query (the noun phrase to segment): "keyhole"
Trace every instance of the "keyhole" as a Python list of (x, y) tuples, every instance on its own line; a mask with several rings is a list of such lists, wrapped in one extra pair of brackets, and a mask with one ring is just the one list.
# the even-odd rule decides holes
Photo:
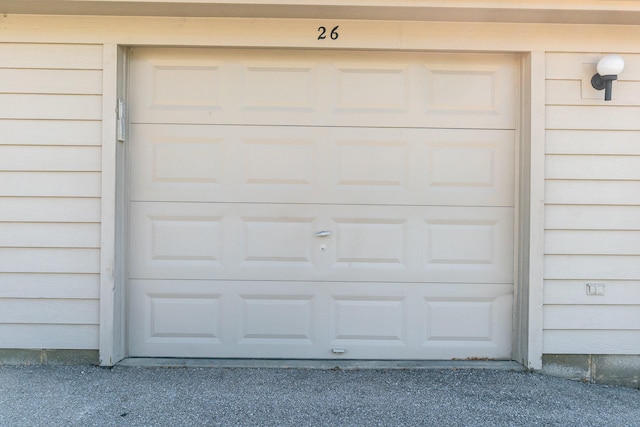
[(327, 245), (325, 244), (321, 244), (320, 246), (320, 250), (323, 252), (327, 250)]

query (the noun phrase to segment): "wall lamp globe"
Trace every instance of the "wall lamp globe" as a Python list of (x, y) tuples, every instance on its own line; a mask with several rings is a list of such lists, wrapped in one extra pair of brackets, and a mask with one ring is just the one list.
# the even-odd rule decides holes
[(614, 54), (603, 56), (598, 62), (597, 67), (597, 73), (592, 76), (591, 83), (596, 90), (605, 90), (605, 101), (610, 101), (612, 92), (612, 84), (614, 80), (617, 80), (618, 76), (624, 69), (624, 60), (620, 55)]

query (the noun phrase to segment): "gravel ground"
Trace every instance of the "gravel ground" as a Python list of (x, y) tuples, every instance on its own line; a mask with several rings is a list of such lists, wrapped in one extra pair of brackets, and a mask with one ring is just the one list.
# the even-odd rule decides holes
[(461, 369), (421, 370), (343, 370), (116, 367), (112, 369), (83, 366), (0, 366), (0, 426), (321, 426), (612, 426), (617, 427), (640, 426), (640, 390), (582, 383), (526, 372)]

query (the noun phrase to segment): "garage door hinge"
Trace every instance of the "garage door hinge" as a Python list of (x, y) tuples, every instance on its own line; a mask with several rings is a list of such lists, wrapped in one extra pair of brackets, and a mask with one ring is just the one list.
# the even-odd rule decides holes
[(126, 130), (126, 103), (124, 99), (118, 99), (117, 106), (117, 138), (118, 142), (125, 142)]

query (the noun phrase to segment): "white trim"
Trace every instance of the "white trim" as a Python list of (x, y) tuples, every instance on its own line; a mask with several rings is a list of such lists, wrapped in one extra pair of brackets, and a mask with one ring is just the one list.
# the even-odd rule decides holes
[(103, 88), (102, 111), (102, 169), (101, 206), (101, 251), (100, 284), (100, 322), (99, 359), (101, 365), (111, 366), (120, 359), (116, 352), (116, 344), (120, 338), (119, 333), (114, 326), (118, 324), (115, 314), (117, 307), (115, 281), (115, 270), (116, 202), (116, 111), (118, 75), (117, 52), (117, 46), (113, 44), (105, 44), (103, 48)]
[[(616, 52), (621, 54), (637, 52), (640, 35), (640, 26), (539, 24), (388, 21), (321, 19), (174, 18), (164, 17), (104, 17), (10, 15), (1, 18), (3, 42), (82, 43), (155, 46), (260, 47), (339, 49), (411, 50), (509, 52), (550, 51), (582, 52), (586, 49), (593, 52)], [(330, 44), (317, 41), (317, 27), (328, 23), (340, 25), (341, 37)]]
[(544, 216), (545, 136), (545, 52), (534, 51), (523, 55), (521, 74), (520, 152), (517, 163), (519, 180), (517, 200), (516, 259), (513, 359), (530, 369), (542, 369), (543, 297)]
[(526, 357), (526, 341), (523, 337), (527, 331), (527, 326), (523, 319), (522, 311), (527, 309), (528, 299), (523, 297), (528, 284), (524, 277), (526, 273), (526, 268), (523, 264), (523, 260), (528, 260), (525, 245), (527, 237), (526, 228), (529, 220), (525, 210), (528, 205), (528, 170), (529, 130), (528, 123), (529, 109), (527, 103), (529, 97), (530, 83), (530, 56), (523, 53), (520, 57), (519, 71), (518, 96), (519, 115), (517, 115), (516, 134), (516, 146), (514, 162), (515, 171), (514, 202), (514, 226), (513, 239), (514, 255), (513, 259), (514, 267), (514, 282), (512, 352), (512, 359), (524, 364)]
[(65, 0), (31, 1), (0, 0), (0, 8), (6, 14), (105, 15), (114, 16), (168, 16), (191, 17), (245, 17), (313, 19), (319, 17), (328, 17), (344, 19), (399, 20), (431, 21), (504, 22), (576, 23), (595, 24), (603, 22), (632, 25), (637, 23), (640, 7), (637, 2), (610, 0), (585, 0), (578, 2), (554, 2), (546, 0), (506, 1), (486, 1), (450, 0), (445, 2), (438, 0), (415, 0), (411, 2), (400, 2), (392, 0), (278, 0), (189, 0), (189, 7), (184, 7), (184, 0)]
[(546, 76), (545, 52), (536, 51), (530, 53), (530, 78), (531, 90), (529, 103), (530, 107), (530, 159), (529, 208), (528, 298), (528, 325), (527, 362), (526, 366), (531, 369), (542, 369), (543, 339), (543, 288), (544, 266), (544, 247), (545, 149), (545, 98)]
[(119, 337), (118, 358), (122, 359), (128, 355), (126, 318), (127, 304), (128, 264), (128, 210), (129, 197), (128, 184), (130, 167), (128, 158), (129, 124), (128, 102), (129, 84), (129, 48), (122, 47), (118, 48), (118, 71), (119, 75), (117, 91), (118, 98), (125, 100), (125, 109), (124, 120), (126, 124), (123, 143), (118, 142), (116, 153), (116, 219), (116, 290), (118, 297), (117, 313)]

